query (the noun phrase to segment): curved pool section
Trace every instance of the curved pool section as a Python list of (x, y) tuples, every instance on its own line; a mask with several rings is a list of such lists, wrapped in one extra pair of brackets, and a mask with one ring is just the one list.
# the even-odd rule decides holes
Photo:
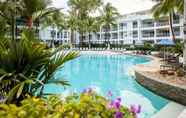
[(107, 96), (108, 91), (112, 91), (113, 98), (120, 97), (122, 98), (122, 103), (130, 108), (130, 105), (141, 105), (143, 111), (139, 114), (139, 118), (149, 118), (152, 116), (168, 103), (169, 101), (161, 97), (154, 94), (148, 90), (139, 85), (135, 80), (133, 74), (132, 67), (138, 64), (147, 63), (151, 60), (145, 57), (125, 55), (89, 55), (85, 54), (87, 55), (82, 55), (76, 59), (73, 60), (66, 63), (63, 68), (56, 72), (55, 79), (59, 79), (59, 77), (63, 77), (64, 79), (68, 80), (71, 85), (72, 86), (65, 88), (54, 85), (47, 85), (45, 88), (45, 93), (59, 93), (68, 94), (72, 92), (82, 92), (86, 88), (91, 87), (97, 91), (100, 95)]

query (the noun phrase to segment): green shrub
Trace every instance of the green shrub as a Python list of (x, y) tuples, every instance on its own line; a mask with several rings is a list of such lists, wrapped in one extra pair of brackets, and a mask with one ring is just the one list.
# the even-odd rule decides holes
[(21, 102), (21, 103), (20, 107), (13, 104), (6, 105), (8, 104), (0, 104), (0, 117), (5, 118), (135, 118), (136, 114), (140, 112), (139, 110), (137, 111), (132, 107), (129, 109), (121, 105), (120, 106), (121, 99), (119, 98), (115, 100), (115, 102), (98, 95), (94, 92), (90, 90), (87, 91), (80, 94), (81, 95), (75, 94), (66, 97), (62, 99), (56, 96), (51, 96), (45, 99), (37, 98), (33, 97), (29, 97)]
[(186, 74), (185, 73), (183, 69), (181, 68), (179, 68), (176, 72), (177, 76), (182, 77)]

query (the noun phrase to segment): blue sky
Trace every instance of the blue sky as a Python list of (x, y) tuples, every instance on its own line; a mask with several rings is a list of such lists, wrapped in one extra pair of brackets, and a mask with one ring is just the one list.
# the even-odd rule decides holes
[[(105, 4), (106, 3), (109, 2), (113, 4), (113, 6), (115, 6), (118, 10), (121, 13), (119, 14), (124, 14), (138, 11), (143, 10), (149, 9), (155, 4), (150, 0), (103, 0)], [(52, 0), (53, 2), (53, 4), (55, 7), (67, 9), (67, 1), (69, 0)]]

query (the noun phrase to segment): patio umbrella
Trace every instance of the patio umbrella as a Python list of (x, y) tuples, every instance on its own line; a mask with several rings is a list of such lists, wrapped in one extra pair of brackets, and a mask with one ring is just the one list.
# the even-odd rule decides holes
[(157, 44), (158, 45), (163, 45), (164, 47), (164, 60), (165, 58), (165, 46), (174, 46), (175, 44), (173, 40), (169, 39), (164, 39), (160, 40)]

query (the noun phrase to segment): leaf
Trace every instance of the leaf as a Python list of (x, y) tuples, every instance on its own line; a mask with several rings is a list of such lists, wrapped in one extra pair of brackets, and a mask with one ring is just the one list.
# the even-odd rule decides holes
[(25, 83), (24, 81), (19, 87), (19, 88), (17, 92), (16, 98), (19, 98), (22, 93)]

